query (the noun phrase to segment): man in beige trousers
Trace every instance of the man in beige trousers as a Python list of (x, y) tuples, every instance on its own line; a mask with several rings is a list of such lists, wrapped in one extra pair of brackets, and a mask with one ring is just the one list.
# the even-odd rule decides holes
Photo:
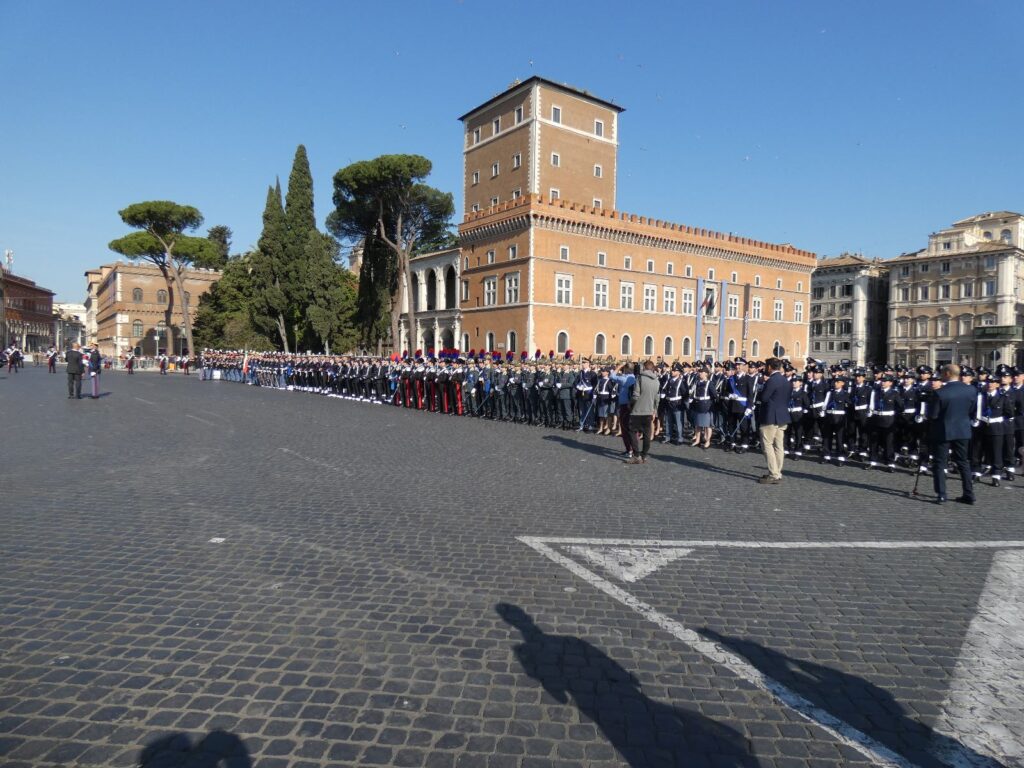
[(762, 450), (767, 463), (768, 473), (760, 478), (758, 482), (762, 484), (781, 484), (784, 458), (784, 440), (786, 427), (790, 422), (790, 414), (788, 409), (791, 387), (790, 383), (782, 373), (782, 361), (776, 358), (768, 360), (769, 376), (760, 393), (757, 408), (757, 416)]

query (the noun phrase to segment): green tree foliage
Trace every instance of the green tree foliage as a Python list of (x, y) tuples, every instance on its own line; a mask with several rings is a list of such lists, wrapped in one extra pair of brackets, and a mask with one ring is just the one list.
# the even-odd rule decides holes
[[(418, 155), (384, 155), (371, 160), (358, 162), (341, 169), (335, 174), (333, 202), (336, 208), (327, 219), (327, 228), (340, 239), (357, 242), (371, 235), (376, 236), (389, 249), (397, 278), (391, 287), (390, 302), (390, 328), (393, 347), (397, 348), (400, 340), (399, 327), (403, 292), (412, 284), (409, 263), (410, 257), (415, 254), (420, 243), (437, 241), (448, 228), (454, 211), (453, 196), (422, 183), (433, 167), (428, 159)], [(408, 301), (408, 317), (410, 330), (416, 328), (414, 302)]]
[(358, 289), (357, 278), (337, 262), (340, 247), (334, 238), (314, 230), (309, 233), (305, 252), (310, 291), (310, 302), (306, 307), (306, 316), (312, 330), (324, 351), (330, 355), (332, 348), (336, 351), (352, 351), (358, 340), (356, 321), (356, 298)]
[(217, 225), (207, 230), (207, 239), (216, 244), (218, 255), (218, 269), (222, 269), (227, 264), (230, 257), (230, 250), (233, 233), (230, 227), (223, 225)]
[(131, 205), (118, 212), (124, 223), (139, 230), (109, 243), (109, 249), (133, 259), (146, 259), (160, 269), (168, 289), (169, 302), (164, 314), (168, 335), (167, 346), (173, 350), (174, 302), (180, 301), (186, 343), (190, 353), (194, 351), (190, 305), (183, 283), (183, 272), (191, 266), (202, 267), (214, 267), (218, 262), (218, 252), (215, 244), (208, 239), (184, 234), (198, 228), (204, 222), (201, 213), (194, 207), (167, 201), (148, 201)]
[(252, 299), (255, 289), (253, 270), (254, 253), (247, 253), (229, 260), (224, 269), (220, 280), (201, 296), (196, 314), (194, 332), (197, 349), (212, 348), (244, 349), (260, 351), (275, 350), (274, 342), (253, 323)]
[(371, 234), (358, 245), (362, 250), (362, 260), (360, 268), (357, 305), (357, 322), (359, 334), (362, 345), (368, 348), (376, 347), (380, 352), (382, 342), (388, 338), (390, 325), (390, 302), (398, 277), (393, 255), (388, 247), (375, 235)]
[(268, 189), (263, 218), (263, 229), (252, 261), (254, 278), (252, 301), (253, 316), (256, 325), (266, 333), (276, 333), (284, 350), (290, 352), (290, 325), (288, 321), (294, 314), (289, 300), (291, 272), (288, 267), (286, 253), (287, 228), (279, 181), (275, 186)]

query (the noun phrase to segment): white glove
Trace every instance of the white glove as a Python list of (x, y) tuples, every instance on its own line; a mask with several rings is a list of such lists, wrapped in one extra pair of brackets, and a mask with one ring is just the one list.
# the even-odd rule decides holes
[(972, 428), (976, 428), (980, 425), (980, 421), (976, 420), (972, 420), (971, 424)]
[(915, 418), (915, 422), (919, 424), (924, 422), (924, 418), (922, 415), (917, 415)]
[(744, 415), (748, 416), (752, 414), (754, 409), (748, 408), (744, 411)]

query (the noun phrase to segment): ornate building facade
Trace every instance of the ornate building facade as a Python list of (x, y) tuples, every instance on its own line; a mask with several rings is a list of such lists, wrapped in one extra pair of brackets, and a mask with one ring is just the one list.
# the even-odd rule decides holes
[(890, 336), (888, 344), (890, 361), (911, 366), (926, 365), (935, 366), (952, 361), (962, 364), (992, 367), (1001, 363), (1024, 365), (1024, 215), (1003, 211), (985, 213), (962, 220), (930, 236), (927, 248), (900, 256), (890, 262)]
[(16, 344), (25, 352), (43, 352), (54, 343), (53, 310), (53, 292), (38, 285), (32, 280), (16, 275), (4, 268), (0, 272), (0, 345)]
[[(401, 349), (412, 352), (418, 349), (423, 351), (455, 348), (462, 333), (458, 291), (460, 264), (460, 249), (453, 249), (419, 255), (411, 258), (412, 289), (406, 292), (400, 326), (402, 330)], [(408, 301), (412, 297), (416, 328), (414, 334), (409, 334)]]
[(880, 259), (869, 259), (853, 254), (844, 254), (838, 257), (819, 259), (811, 279), (810, 332), (810, 345), (809, 356), (830, 364), (851, 361), (858, 366), (884, 362), (887, 354), (888, 293), (889, 289), (888, 267)]
[(622, 108), (583, 91), (536, 77), (511, 87), (463, 116), (465, 211), (460, 229), (461, 268), (458, 272), (461, 319), (460, 348), (515, 353), (528, 352), (625, 357), (705, 358), (784, 356), (798, 358), (807, 353), (809, 293), (816, 255), (796, 248), (625, 213), (616, 209), (618, 123)]

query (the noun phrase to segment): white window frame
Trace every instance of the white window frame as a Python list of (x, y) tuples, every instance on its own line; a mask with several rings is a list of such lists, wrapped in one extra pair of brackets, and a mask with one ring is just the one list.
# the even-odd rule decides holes
[(594, 174), (595, 178), (603, 178), (603, 170), (601, 164), (594, 164)]
[(644, 284), (643, 289), (643, 312), (657, 312), (657, 286), (650, 284)]
[(562, 108), (556, 104), (552, 104), (550, 113), (551, 117), (551, 122), (557, 124), (562, 124)]
[(513, 170), (521, 167), (522, 163), (522, 157), (521, 153), (515, 153), (512, 157), (512, 166)]
[(730, 282), (734, 284), (738, 283), (738, 273), (734, 271), (733, 273), (732, 271), (730, 278)]
[(501, 132), (501, 119), (500, 115), (492, 119), (492, 135), (496, 135)]
[(493, 196), (490, 201), (490, 207), (494, 207), (498, 205), (500, 201), (499, 197), (497, 196)]
[(518, 125), (523, 122), (524, 116), (524, 110), (521, 105), (514, 108), (514, 124)]
[(714, 268), (710, 268), (708, 269), (707, 278), (708, 280), (713, 281), (715, 280), (715, 270)]
[(625, 255), (623, 259), (623, 269), (631, 271), (631, 256)]
[(635, 290), (635, 283), (626, 281), (620, 281), (620, 297), (619, 308), (626, 310), (633, 310), (634, 306)]
[(552, 167), (560, 167), (560, 154), (557, 152), (552, 152), (550, 156), (550, 160)]
[(572, 291), (573, 275), (562, 273), (556, 273), (555, 296), (555, 304), (562, 306), (572, 306)]
[(518, 248), (517, 244), (513, 244), (508, 246), (508, 260), (515, 260), (517, 257)]
[(663, 311), (667, 314), (675, 314), (676, 308), (676, 289), (673, 287), (665, 286), (663, 289)]
[(620, 340), (620, 355), (632, 355), (631, 336), (627, 333), (622, 336)]
[(777, 322), (783, 321), (784, 317), (784, 302), (779, 299), (775, 299), (773, 305), (773, 319)]
[(692, 278), (692, 265), (686, 264), (684, 270), (684, 276), (687, 278)]
[(473, 138), (473, 145), (480, 143), (481, 139), (481, 129), (478, 127), (473, 130), (472, 136)]
[(474, 212), (479, 212), (480, 210), (480, 204), (478, 203), (474, 203), (471, 207), (471, 211)]
[(479, 184), (480, 178), (480, 173), (478, 169), (472, 173), (472, 185), (475, 186)]
[(486, 256), (486, 264), (494, 264), (496, 256), (495, 250), (492, 249), (487, 251)]
[(570, 250), (569, 246), (565, 245), (561, 245), (559, 249), (559, 260), (565, 262), (570, 261)]
[(670, 261), (666, 265), (666, 275), (674, 275), (674, 263)]
[(654, 339), (652, 335), (648, 335), (644, 337), (643, 355), (649, 357), (654, 355)]
[(516, 187), (512, 192), (512, 199), (515, 200), (522, 198), (522, 191), (521, 187)]
[(550, 188), (549, 199), (552, 201), (560, 199), (560, 190), (556, 188)]
[(739, 295), (728, 295), (727, 300), (727, 319), (739, 319)]
[(520, 272), (510, 273), (505, 276), (505, 304), (514, 304), (519, 303), (520, 283)]
[(483, 306), (493, 306), (497, 305), (497, 276), (485, 277), (483, 283)]
[(592, 207), (596, 209), (603, 209), (603, 203), (602, 199), (598, 198), (594, 198)]
[(751, 320), (762, 320), (762, 301), (760, 297), (756, 297), (752, 299), (751, 316)]
[(653, 259), (648, 259), (646, 263), (646, 271), (649, 273), (654, 273), (655, 269), (655, 263)]
[(691, 289), (685, 289), (682, 291), (681, 306), (681, 313), (685, 315), (695, 315), (695, 292)]
[(761, 276), (757, 273), (754, 278), (754, 286), (756, 287), (760, 287), (761, 285)]
[(500, 175), (500, 162), (496, 162), (492, 163), (491, 174), (491, 178), (494, 178)]
[(607, 265), (607, 253), (598, 251), (597, 256), (597, 261), (598, 265), (603, 267)]
[(594, 132), (595, 136), (604, 137), (604, 124), (602, 120), (595, 119), (594, 124)]
[[(596, 332), (594, 339), (594, 351), (595, 355), (607, 355), (607, 336), (602, 332)], [(599, 338), (601, 343), (600, 350), (598, 342)]]
[(594, 279), (594, 307), (598, 308), (607, 309), (608, 307), (609, 283), (608, 279)]
[(798, 301), (794, 303), (794, 322), (801, 323), (803, 322), (803, 301)]

